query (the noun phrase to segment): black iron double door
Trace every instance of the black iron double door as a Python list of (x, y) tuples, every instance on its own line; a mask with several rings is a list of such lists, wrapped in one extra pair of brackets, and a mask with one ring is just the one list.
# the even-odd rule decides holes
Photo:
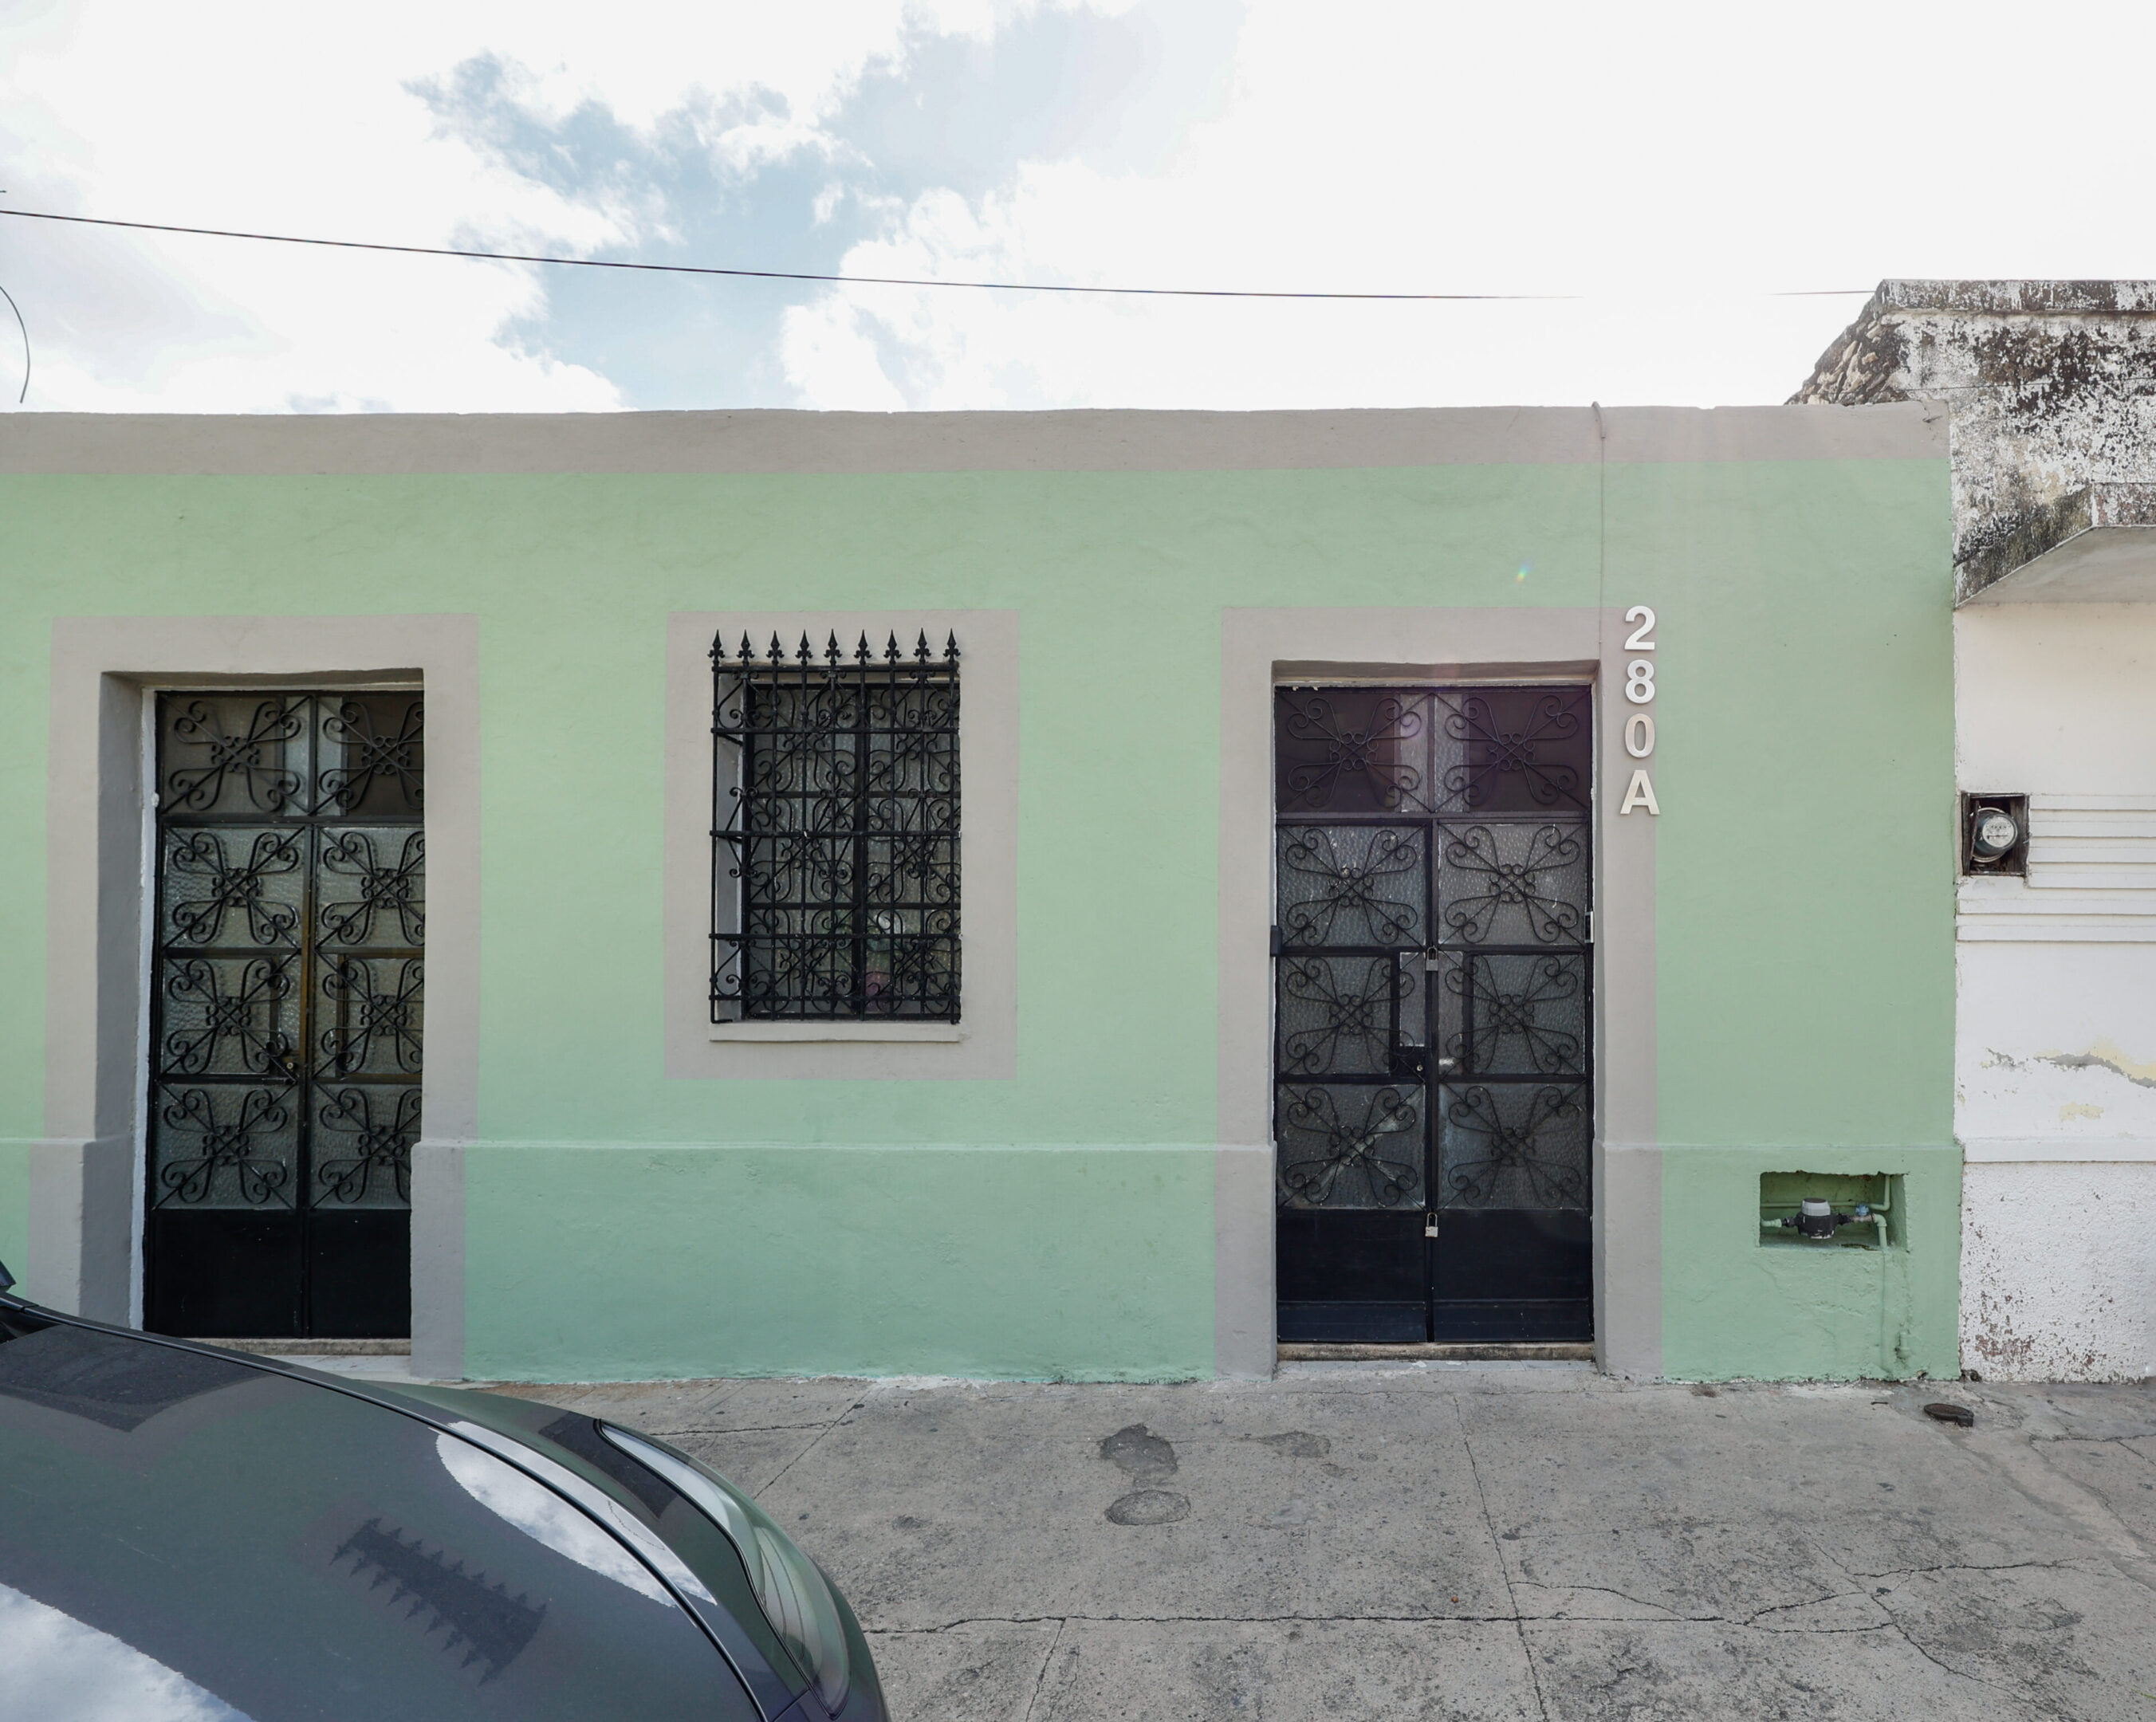
[(157, 710), (156, 897), (148, 1091), (145, 1325), (152, 1330), (200, 1336), (375, 1337), (409, 1334), (409, 1166), (420, 1123), (424, 914), (422, 700), (416, 692), (249, 692), (162, 694)]
[(1280, 1337), (1301, 1341), (1566, 1340), (1591, 1338), (1592, 926), (1590, 689), (1532, 684), (1506, 687), (1282, 687), (1276, 700), (1275, 1138)]

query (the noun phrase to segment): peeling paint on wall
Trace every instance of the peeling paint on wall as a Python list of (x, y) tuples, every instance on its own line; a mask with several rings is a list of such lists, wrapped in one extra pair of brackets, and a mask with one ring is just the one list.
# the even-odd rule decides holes
[(1887, 280), (1824, 356), (1790, 403), (1858, 405), (1913, 400), (1939, 401), (1949, 413), (1958, 598), (1964, 598), (2055, 544), (2089, 511), (2061, 507), (2093, 484), (2129, 484), (2156, 477), (2156, 281), (1982, 281)]
[[(2153, 1069), (2107, 1038), (2096, 1038), (2084, 1052), (2051, 1048), (2015, 1054), (1994, 1046), (1985, 1047), (1958, 1072), (1955, 1104), (1959, 1135), (1991, 1138), (2030, 1137), (2056, 1134), (2061, 1130), (2092, 1140), (2156, 1137), (2156, 1077), (2147, 1074)], [(2025, 997), (2019, 1008), (2032, 1017), (2036, 1007)], [(1965, 1014), (1980, 1009), (1964, 992)], [(2041, 1028), (2031, 1019), (2025, 1028)]]
[(2084, 1053), (2051, 1052), (2035, 1054), (2037, 1060), (2066, 1069), (2105, 1069), (2143, 1088), (2156, 1089), (2156, 1063), (2136, 1061), (2110, 1039), (2099, 1039)]
[[(2156, 1208), (2156, 1163), (2077, 1165), (2070, 1168), (2025, 1164), (1971, 1165), (1964, 1171), (1962, 1343), (1963, 1365), (1988, 1379), (2130, 1381), (2156, 1376), (2156, 1258), (2147, 1218)], [(2058, 1175), (2071, 1171), (2071, 1185)]]
[(2086, 1052), (2071, 1053), (2057, 1050), (2038, 1052), (2020, 1058), (1995, 1048), (1988, 1048), (1979, 1067), (1984, 1069), (2024, 1070), (2030, 1063), (2041, 1063), (2064, 1070), (2106, 1070), (2140, 1088), (2156, 1089), (2156, 1065), (2133, 1058), (2112, 1040), (2099, 1039)]

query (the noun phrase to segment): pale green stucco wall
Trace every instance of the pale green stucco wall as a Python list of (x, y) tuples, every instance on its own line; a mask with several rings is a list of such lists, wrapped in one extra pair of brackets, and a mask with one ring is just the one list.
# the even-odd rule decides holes
[[(1857, 1291), (1814, 1286), (1760, 1260), (1745, 1186), (1807, 1145), (1880, 1144), (1856, 1171), (1905, 1170), (1917, 1248), (1895, 1263), (1907, 1368), (1946, 1369), (1953, 1353), (1955, 1171), (1948, 1142), (1952, 996), (1951, 706), (1943, 461), (1611, 466), (1606, 484), (1590, 464), (1278, 472), (0, 479), (10, 605), (0, 625), (0, 721), (41, 736), (51, 614), (477, 612), (484, 779), (480, 1144), (467, 1157), (468, 1364), (473, 1373), (560, 1377), (784, 1370), (1172, 1377), (1211, 1371), (1219, 628), (1223, 606), (1654, 604), (1661, 612), (1658, 942), (1666, 1367), (1674, 1374), (1879, 1373), (1878, 1334), (1857, 1329)], [(1017, 1078), (1003, 1082), (687, 1082), (664, 1077), (660, 1039), (662, 645), (670, 610), (1014, 607), (1023, 636)], [(0, 1136), (39, 1133), (43, 756), (0, 751), (0, 791), (22, 815), (1, 829)]]
[[(1900, 499), (1874, 491), (1861, 544), (1790, 471), (1776, 484), (1755, 468), (1612, 469), (1613, 511), (1686, 523), (1662, 535), (1656, 587), (1667, 618), (1659, 700), (1657, 923), (1660, 1136), (1664, 1146), (1664, 1370), (1682, 1376), (1956, 1375), (1960, 1156), (1952, 1140), (1951, 1043), (1954, 874), (1950, 628), (1939, 559), (1944, 474), (1873, 468), (1877, 481), (1907, 487)], [(1763, 1248), (1755, 1231), (1761, 1171), (1905, 1172), (1909, 1231), (1906, 1250), (1821, 1259)]]
[[(56, 587), (52, 579), (33, 577), (31, 563), (14, 555), (13, 532), (18, 510), (0, 500), (0, 723), (11, 742), (0, 751), (0, 802), (10, 811), (0, 822), (0, 1257), (18, 1279), (23, 1295), (37, 1296), (39, 1289), (27, 1270), (31, 1141), (43, 1135), (45, 742), (48, 622)], [(0, 478), (0, 498), (8, 497), (7, 480)]]
[[(1023, 1147), (501, 1147), (468, 1156), (468, 1203), (486, 1222), (474, 1227), (468, 1270), (474, 1297), (468, 1367), (475, 1376), (530, 1371), (568, 1380), (654, 1377), (722, 1365), (728, 1372), (915, 1373), (1154, 1380), (1209, 1373), (1213, 1340), (1211, 1149), (1037, 1145)], [(624, 1273), (624, 1243), (648, 1259)]]
[[(18, 1281), (23, 1280), (27, 1258), (29, 1150), (26, 1141), (0, 1141), (0, 1263), (5, 1263)], [(25, 1281), (20, 1289), (24, 1295), (33, 1295), (35, 1290)]]

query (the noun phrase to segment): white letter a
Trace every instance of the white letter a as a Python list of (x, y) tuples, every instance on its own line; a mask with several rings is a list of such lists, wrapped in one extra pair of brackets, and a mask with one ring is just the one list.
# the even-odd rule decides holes
[(1620, 811), (1621, 815), (1628, 815), (1637, 807), (1643, 807), (1651, 815), (1659, 816), (1659, 807), (1647, 771), (1642, 767), (1634, 771)]

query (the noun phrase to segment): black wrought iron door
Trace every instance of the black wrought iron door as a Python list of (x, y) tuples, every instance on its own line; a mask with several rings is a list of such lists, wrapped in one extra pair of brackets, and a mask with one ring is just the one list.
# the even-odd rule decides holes
[(420, 1123), (424, 912), (422, 700), (415, 692), (251, 692), (160, 694), (157, 716), (157, 880), (150, 1050), (145, 1325), (153, 1330), (203, 1336), (393, 1336), (409, 1333), (409, 1166)]
[(1281, 688), (1276, 694), (1275, 1136), (1280, 1335), (1287, 1340), (1579, 1340), (1591, 1336), (1591, 703), (1586, 687)]

